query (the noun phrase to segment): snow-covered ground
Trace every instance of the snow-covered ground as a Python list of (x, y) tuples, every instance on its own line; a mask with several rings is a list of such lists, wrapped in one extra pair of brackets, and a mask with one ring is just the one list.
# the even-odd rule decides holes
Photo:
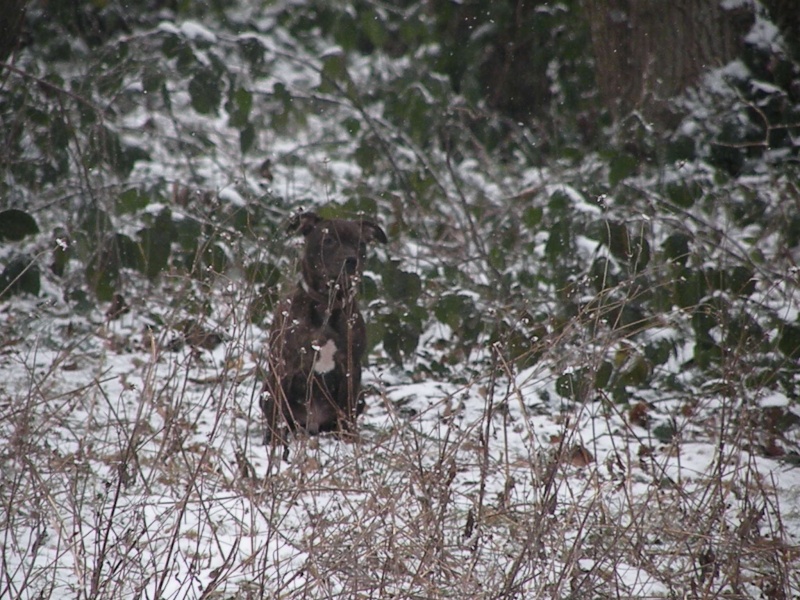
[[(360, 422), (360, 440), (347, 444), (328, 437), (294, 440), (288, 462), (262, 445), (256, 367), (264, 332), (233, 319), (225, 341), (212, 350), (171, 346), (175, 332), (150, 333), (145, 321), (133, 313), (111, 322), (95, 322), (23, 301), (1, 305), (4, 336), (0, 369), (0, 434), (3, 444), (4, 597), (65, 596), (116, 598), (273, 597), (490, 597), (505, 591), (517, 597), (568, 597), (613, 594), (623, 597), (673, 597), (725, 588), (752, 597), (776, 581), (796, 595), (800, 590), (797, 571), (787, 570), (796, 556), (800, 526), (800, 470), (745, 450), (759, 441), (738, 438), (730, 424), (744, 408), (721, 395), (708, 397), (678, 424), (671, 444), (657, 439), (643, 421), (600, 401), (582, 405), (559, 400), (546, 361), (512, 376), (499, 362), (497, 372), (455, 383), (413, 377), (377, 357), (367, 371), (368, 410)], [(761, 404), (785, 407), (786, 398), (773, 394)], [(681, 414), (660, 402), (657, 414)]]
[[(779, 352), (781, 327), (798, 320), (798, 286), (781, 215), (797, 183), (768, 162), (748, 176), (729, 176), (702, 158), (632, 170), (613, 193), (591, 196), (608, 178), (608, 158), (594, 154), (533, 165), (521, 150), (506, 153), (482, 148), (468, 121), (484, 119), (455, 94), (431, 93), (450, 84), (442, 73), (422, 72), (409, 56), (347, 53), (313, 28), (294, 38), (284, 24), (295, 8), (292, 2), (238, 7), (227, 22), (169, 21), (109, 40), (106, 53), (122, 75), (110, 99), (88, 84), (85, 91), (124, 146), (146, 151), (121, 178), (108, 163), (84, 170), (82, 130), (63, 144), (64, 177), (34, 190), (6, 180), (9, 201), (35, 214), (41, 233), (0, 249), (3, 267), (18, 253), (37, 257), (42, 287), (39, 297), (17, 294), (0, 301), (0, 527), (3, 536), (0, 598), (182, 599), (187, 598), (800, 598), (800, 437), (794, 348)], [(419, 346), (399, 360), (378, 342), (365, 369), (366, 408), (354, 444), (327, 436), (294, 439), (288, 461), (262, 443), (263, 425), (257, 402), (267, 321), (249, 318), (250, 303), (260, 292), (242, 274), (259, 261), (286, 270), (294, 244), (280, 237), (280, 221), (301, 204), (318, 209), (338, 201), (374, 208), (393, 238), (375, 259), (393, 267), (368, 273), (380, 299), (399, 273), (421, 286), (418, 299), (401, 295), (365, 307), (366, 319), (425, 302)], [(121, 265), (117, 282), (132, 310), (115, 319), (94, 299), (88, 265), (102, 253), (102, 235), (124, 234), (132, 245), (165, 212), (175, 230), (187, 221), (229, 259), (228, 268), (193, 279), (186, 273), (207, 246), (174, 253), (157, 278)], [(687, 93), (687, 118), (679, 130), (693, 141), (716, 127), (713, 113), (745, 110), (727, 78), (749, 75), (737, 61), (708, 75), (707, 91)], [(399, 89), (419, 97), (428, 113), (448, 114), (430, 127), (470, 139), (454, 150), (440, 139), (415, 142), (406, 108), (387, 109)], [(657, 291), (667, 299), (628, 331), (612, 330), (602, 316)], [(32, 170), (60, 157), (48, 140), (61, 139), (40, 123), (19, 145)], [(727, 354), (715, 370), (696, 368), (694, 317), (721, 319), (703, 332)], [(659, 254), (675, 231), (686, 237), (686, 257), (662, 256), (641, 272), (625, 262), (648, 242), (648, 259)], [(195, 111), (196, 74), (219, 68), (219, 107)], [(11, 90), (78, 123), (77, 107), (54, 108), (50, 87)], [(76, 60), (57, 64), (62, 81), (93, 79), (100, 62)], [(712, 287), (731, 265), (746, 265), (748, 294)], [(594, 379), (604, 367), (635, 380), (622, 400)], [(701, 296), (677, 308), (673, 287), (682, 276), (703, 278)], [(186, 319), (199, 319), (220, 343), (193, 346), (183, 341)], [(719, 200), (722, 196), (768, 215), (742, 227)], [(471, 337), (455, 330), (474, 315), (452, 315), (459, 308), (493, 314)], [(49, 273), (53, 246), (76, 248), (62, 276)], [(72, 207), (100, 209), (108, 225), (85, 228)], [(49, 73), (50, 64), (31, 49), (17, 63), (32, 73)], [(238, 111), (257, 139), (249, 153), (243, 150)], [(607, 267), (599, 290), (587, 282), (600, 258)], [(574, 247), (549, 245), (559, 224)], [(120, 196), (132, 191), (146, 206), (120, 206)], [(741, 337), (727, 348), (727, 329), (737, 318)], [(646, 344), (668, 358), (645, 360)], [(236, 228), (239, 208), (252, 221)], [(679, 189), (681, 202), (670, 201), (670, 185)], [(717, 314), (700, 314), (719, 300)], [(418, 54), (439, 52), (431, 43)]]

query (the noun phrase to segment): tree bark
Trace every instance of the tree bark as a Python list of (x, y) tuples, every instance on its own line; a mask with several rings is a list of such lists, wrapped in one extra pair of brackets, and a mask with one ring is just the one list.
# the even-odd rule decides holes
[(719, 0), (586, 0), (590, 23), (598, 86), (605, 103), (616, 119), (637, 109), (650, 120), (661, 121), (669, 114), (668, 100), (698, 81), (704, 72), (723, 65), (737, 56), (742, 48), (744, 35), (749, 29), (753, 16), (748, 7), (725, 9)]
[(28, 0), (0, 0), (0, 15), (4, 15), (0, 19), (0, 61), (3, 61), (16, 49)]

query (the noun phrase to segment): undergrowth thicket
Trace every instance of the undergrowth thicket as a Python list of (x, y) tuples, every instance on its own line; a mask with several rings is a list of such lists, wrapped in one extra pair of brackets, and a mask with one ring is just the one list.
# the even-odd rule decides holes
[[(778, 39), (712, 74), (675, 102), (679, 126), (660, 132), (635, 114), (614, 124), (599, 107), (580, 3), (544, 4), (527, 25), (538, 32), (550, 98), (525, 120), (487, 95), (478, 66), (509, 16), (498, 4), (481, 28), (453, 28), (450, 2), (361, 2), (337, 4), (95, 3), (29, 3), (23, 46), (0, 66), (0, 198), (0, 313), (3, 558), (0, 596), (17, 597), (255, 597), (742, 597), (787, 598), (797, 594), (798, 524), (797, 485), (800, 334), (797, 261), (800, 233), (798, 60)], [(261, 445), (257, 401), (261, 352), (274, 303), (295, 281), (296, 244), (283, 231), (289, 216), (303, 207), (327, 216), (369, 215), (381, 221), (391, 244), (371, 255), (362, 293), (370, 327), (369, 398), (361, 443), (299, 439), (288, 466)]]

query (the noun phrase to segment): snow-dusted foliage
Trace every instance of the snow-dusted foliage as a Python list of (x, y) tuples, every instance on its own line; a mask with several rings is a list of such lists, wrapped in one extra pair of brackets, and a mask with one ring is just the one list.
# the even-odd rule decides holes
[[(674, 102), (675, 125), (666, 132), (636, 113), (612, 125), (598, 103), (580, 2), (541, 3), (533, 18), (550, 97), (547, 111), (521, 123), (493, 106), (477, 67), (511, 14), (498, 3), (456, 34), (448, 26), (457, 2), (116, 2), (30, 2), (19, 47), (0, 64), (0, 243), (0, 510), (3, 598), (401, 598), (792, 597), (800, 594), (797, 565), (800, 530), (800, 273), (799, 63), (760, 4), (744, 57), (714, 70)], [(258, 407), (266, 334), (275, 300), (295, 284), (299, 241), (285, 234), (287, 218), (302, 207), (329, 217), (367, 215), (380, 221), (391, 241), (369, 258), (361, 296), (370, 331), (364, 415), (354, 444), (326, 437), (294, 439), (288, 460), (262, 443), (263, 423)]]

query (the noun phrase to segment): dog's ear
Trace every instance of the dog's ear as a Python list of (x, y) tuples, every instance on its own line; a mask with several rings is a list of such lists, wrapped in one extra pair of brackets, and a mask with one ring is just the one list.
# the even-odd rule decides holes
[(380, 226), (371, 220), (366, 220), (362, 219), (360, 222), (363, 236), (366, 241), (377, 241), (385, 244), (388, 240), (386, 234)]
[(298, 232), (304, 236), (307, 236), (314, 228), (323, 219), (313, 212), (304, 212), (300, 214), (294, 215), (287, 226), (287, 230), (289, 233)]

